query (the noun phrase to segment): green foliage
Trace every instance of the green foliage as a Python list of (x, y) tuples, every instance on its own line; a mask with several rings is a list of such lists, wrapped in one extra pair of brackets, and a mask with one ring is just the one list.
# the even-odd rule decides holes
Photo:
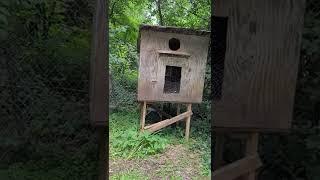
[[(89, 5), (85, 3), (81, 8), (80, 1), (47, 0), (9, 1), (5, 0), (0, 2), (0, 15), (5, 14), (8, 22), (5, 30), (10, 36), (0, 39), (2, 45), (0, 49), (1, 69), (4, 67), (7, 71), (0, 87), (0, 114), (6, 121), (0, 123), (0, 149), (3, 153), (0, 158), (0, 175), (1, 179), (83, 179), (92, 179), (96, 178), (97, 145), (94, 132), (89, 126), (88, 91), (90, 43), (90, 30), (91, 21)], [(80, 15), (70, 20), (72, 10)], [(72, 3), (77, 4), (78, 8), (73, 7)], [(3, 10), (4, 8), (9, 12), (10, 16)], [(2, 28), (0, 24), (0, 37)], [(80, 19), (84, 15), (86, 19)]]
[(16, 163), (11, 165), (8, 169), (2, 170), (0, 168), (0, 175), (1, 179), (10, 180), (65, 180), (88, 179), (92, 179), (97, 178), (96, 171), (97, 163), (84, 158), (80, 156), (66, 156), (61, 159), (57, 159), (54, 161), (51, 159), (45, 159), (37, 161), (31, 161), (24, 163)]
[[(159, 24), (159, 15), (156, 1), (148, 1), (144, 0), (140, 1), (135, 0), (129, 1), (110, 1), (109, 12), (109, 42), (110, 44), (109, 65), (112, 76), (112, 92), (110, 95), (110, 103), (113, 108), (118, 109), (123, 109), (127, 107), (132, 107), (137, 105), (134, 100), (137, 89), (138, 60), (137, 43), (139, 25), (143, 23), (148, 24)], [(210, 17), (210, 1), (203, 0), (195, 1), (180, 0), (178, 1), (164, 0), (160, 2), (161, 4), (160, 9), (162, 13), (164, 25), (171, 26), (185, 27), (201, 29), (208, 29)], [(210, 67), (208, 67), (206, 71), (206, 79), (204, 95), (205, 100), (209, 98), (210, 90)]]
[(146, 132), (142, 133), (137, 132), (136, 130), (130, 129), (128, 130), (123, 132), (123, 134), (115, 137), (115, 138), (119, 139), (113, 143), (114, 149), (116, 149), (115, 155), (118, 155), (122, 157), (124, 156), (128, 158), (135, 157), (143, 157), (149, 155), (153, 155), (161, 152), (165, 149), (167, 142), (167, 140), (157, 135), (152, 135)]
[(139, 158), (145, 157), (149, 155), (153, 155), (162, 152), (165, 148), (169, 141), (166, 138), (156, 134), (151, 134), (147, 132), (140, 133), (138, 129), (138, 123), (137, 125), (138, 118), (137, 114), (134, 114), (126, 112), (121, 112), (119, 113), (112, 113), (110, 116), (110, 140), (111, 138), (110, 145), (111, 145), (110, 150), (111, 156), (117, 157), (134, 158), (134, 157)]
[(109, 178), (112, 180), (146, 180), (150, 179), (146, 177), (142, 174), (140, 172), (130, 171), (130, 172), (118, 174), (114, 175)]
[[(210, 29), (209, 24), (211, 13), (211, 1), (207, 0), (199, 0), (195, 1), (185, 0), (161, 0), (161, 10), (163, 18), (163, 25), (168, 26), (186, 27), (198, 29)], [(150, 14), (154, 14), (160, 20), (159, 13), (159, 8), (153, 8)], [(156, 5), (154, 0), (151, 6), (155, 7)]]

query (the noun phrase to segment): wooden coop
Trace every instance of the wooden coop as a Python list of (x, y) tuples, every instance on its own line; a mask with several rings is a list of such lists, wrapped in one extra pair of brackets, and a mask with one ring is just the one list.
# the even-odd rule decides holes
[[(191, 103), (201, 103), (204, 85), (205, 73), (210, 37), (210, 32), (183, 28), (155, 26), (143, 25), (140, 27), (139, 40), (139, 47), (140, 57), (139, 68), (138, 91), (138, 101), (142, 103), (141, 118), (141, 130), (147, 130), (151, 132), (155, 132), (162, 128), (179, 121), (186, 119), (186, 138), (189, 138), (190, 121), (192, 113), (191, 108)], [(145, 127), (146, 107), (155, 102), (169, 102), (187, 105), (187, 111), (174, 117), (169, 117), (165, 120)]]
[[(303, 23), (305, 0), (267, 0), (263, 1), (251, 0), (216, 0), (214, 8), (212, 22), (212, 58), (213, 66), (212, 72), (214, 100), (212, 106), (214, 128), (217, 133), (216, 138), (214, 168), (218, 170), (213, 172), (213, 178), (229, 180), (238, 178), (242, 175), (242, 179), (255, 179), (255, 170), (262, 165), (257, 153), (258, 139), (258, 132), (272, 132), (287, 131), (291, 128), (296, 83), (300, 53), (300, 46)], [(245, 158), (221, 168), (223, 164), (222, 154), (223, 150), (223, 135), (232, 132), (244, 132), (247, 144)]]

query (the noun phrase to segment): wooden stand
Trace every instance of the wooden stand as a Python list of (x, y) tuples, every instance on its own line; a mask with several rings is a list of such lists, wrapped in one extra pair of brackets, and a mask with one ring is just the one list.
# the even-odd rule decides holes
[[(185, 112), (180, 114), (180, 106), (178, 106), (177, 115), (178, 116), (172, 117), (168, 114), (157, 108), (150, 103), (148, 103), (144, 101), (145, 102), (141, 102), (141, 109), (140, 130), (142, 131), (146, 130), (153, 133), (157, 131), (174, 123), (178, 122), (182, 120), (186, 120), (186, 126), (185, 137), (188, 141), (190, 133), (190, 127), (191, 115), (193, 114), (191, 108), (192, 105), (191, 104), (187, 104), (187, 111)], [(162, 117), (165, 117), (169, 119), (166, 119), (151, 125), (145, 126), (145, 121), (146, 115), (147, 105), (149, 105), (153, 107), (154, 109), (160, 113)]]
[(257, 151), (258, 145), (258, 133), (249, 133), (246, 139), (246, 150), (245, 157), (239, 160), (227, 165), (226, 166), (223, 160), (223, 152), (224, 138), (223, 134), (217, 134), (216, 139), (214, 162), (214, 171), (212, 174), (212, 179), (223, 180), (255, 180), (255, 170), (262, 166), (262, 164)]

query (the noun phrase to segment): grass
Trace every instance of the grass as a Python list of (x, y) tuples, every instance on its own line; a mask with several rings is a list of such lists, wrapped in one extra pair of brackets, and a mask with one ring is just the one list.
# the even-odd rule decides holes
[(110, 178), (112, 180), (139, 180), (137, 179), (142, 180), (146, 180), (149, 178), (144, 177), (144, 175), (138, 171), (127, 171), (129, 172), (120, 173), (115, 175)]
[[(126, 170), (120, 170), (121, 167), (111, 173), (111, 179), (153, 179), (153, 176), (158, 177), (174, 179), (183, 179), (179, 174), (183, 174), (185, 169), (192, 177), (192, 173), (196, 173), (200, 176), (210, 176), (210, 156), (211, 152), (210, 145), (210, 122), (206, 120), (193, 118), (191, 124), (191, 135), (190, 139), (187, 143), (184, 138), (184, 127), (175, 127), (177, 128), (168, 127), (157, 133), (153, 134), (144, 133), (140, 134), (138, 133), (139, 127), (139, 111), (113, 111), (109, 117), (109, 136), (110, 141), (109, 146), (110, 152), (111, 169), (116, 166), (126, 166)], [(194, 165), (199, 162), (199, 169), (192, 169)], [(145, 173), (143, 169), (148, 169)], [(193, 156), (190, 160), (189, 156)], [(155, 163), (151, 167), (151, 163)], [(149, 173), (149, 177), (145, 176)]]

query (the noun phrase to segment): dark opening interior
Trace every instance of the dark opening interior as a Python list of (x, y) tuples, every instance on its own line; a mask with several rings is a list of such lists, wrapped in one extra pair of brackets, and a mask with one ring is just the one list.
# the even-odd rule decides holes
[(181, 77), (181, 67), (173, 66), (166, 66), (165, 75), (164, 92), (165, 93), (179, 93), (180, 89)]
[(172, 37), (169, 41), (169, 48), (174, 51), (178, 50), (180, 47), (180, 43), (179, 39), (173, 38)]

